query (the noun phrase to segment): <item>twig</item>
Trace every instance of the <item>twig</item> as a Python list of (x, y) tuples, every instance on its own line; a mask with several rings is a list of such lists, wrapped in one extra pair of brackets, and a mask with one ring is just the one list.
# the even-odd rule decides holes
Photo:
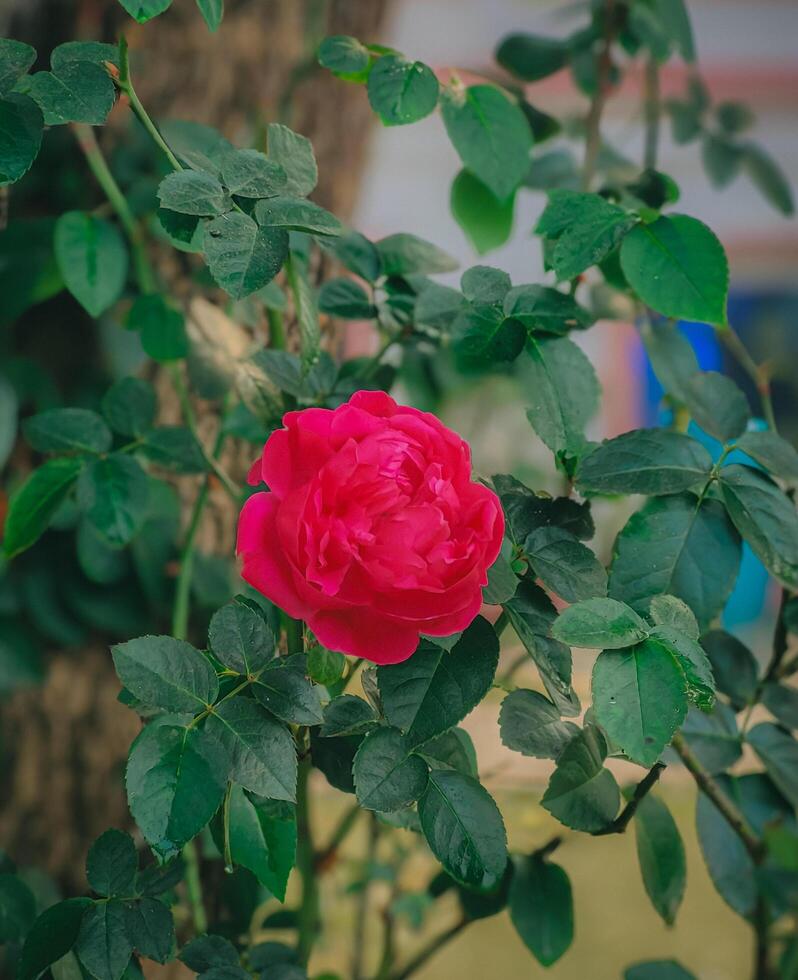
[(600, 131), (600, 124), (609, 89), (611, 66), (611, 51), (615, 28), (614, 19), (614, 0), (605, 0), (604, 9), (604, 34), (602, 48), (597, 60), (596, 90), (591, 101), (585, 124), (585, 153), (582, 174), (582, 190), (589, 190), (595, 171), (601, 142)]
[(645, 127), (643, 165), (645, 169), (655, 169), (657, 161), (659, 140), (659, 133), (661, 112), (659, 78), (659, 65), (654, 57), (650, 56), (646, 62), (644, 74), (644, 113)]
[(301, 761), (299, 767), (297, 794), (297, 866), (302, 882), (302, 895), (298, 915), (298, 930), (297, 953), (300, 964), (306, 968), (312, 948), (318, 935), (320, 921), (318, 883), (314, 862), (314, 852), (309, 802), (308, 781), (312, 766), (310, 761), (307, 757)]
[(208, 927), (207, 917), (204, 906), (200, 873), (198, 851), (194, 840), (188, 842), (183, 846), (182, 853), (185, 864), (185, 882), (195, 933), (200, 935), (206, 932)]
[(635, 814), (642, 801), (659, 779), (662, 771), (666, 768), (665, 764), (657, 762), (637, 785), (631, 797), (622, 811), (611, 823), (601, 830), (594, 832), (593, 836), (600, 836), (624, 833)]
[(405, 967), (391, 977), (390, 980), (405, 980), (421, 967), (441, 949), (461, 932), (472, 921), (464, 915), (448, 929), (428, 942), (408, 963)]
[(327, 845), (315, 855), (315, 868), (320, 872), (324, 871), (330, 861), (335, 855), (357, 821), (358, 816), (363, 812), (359, 805), (355, 803), (346, 810), (333, 832)]
[(363, 961), (365, 949), (365, 934), (373, 867), (376, 859), (377, 846), (379, 837), (379, 826), (375, 812), (369, 812), (368, 839), (365, 860), (365, 877), (358, 896), (355, 917), (351, 969), (352, 980), (362, 980), (363, 974)]
[(778, 431), (773, 407), (771, 385), (769, 371), (766, 365), (758, 365), (751, 356), (741, 339), (732, 326), (715, 326), (716, 335), (751, 379), (756, 387), (761, 399), (763, 413), (770, 429), (774, 432)]
[(530, 858), (543, 860), (552, 854), (562, 844), (563, 840), (562, 835), (555, 835), (543, 845), (531, 853)]

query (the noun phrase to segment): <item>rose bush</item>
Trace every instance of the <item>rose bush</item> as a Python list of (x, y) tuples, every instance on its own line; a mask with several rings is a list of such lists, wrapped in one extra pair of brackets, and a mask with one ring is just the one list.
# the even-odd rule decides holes
[(237, 550), (242, 559), (244, 579), (295, 618), (305, 620), (321, 642), (329, 648), (384, 664), (402, 662), (415, 651), (421, 633), (444, 637), (465, 629), (479, 612), (488, 569), (498, 555), (505, 525), (499, 500), (493, 490), (472, 481), (469, 445), (431, 414), (398, 405), (389, 395), (378, 391), (359, 391), (336, 410), (310, 409), (285, 414), (285, 427), (272, 434), (250, 473), (250, 484), (267, 483), (270, 492), (255, 493), (245, 504), (240, 518)]

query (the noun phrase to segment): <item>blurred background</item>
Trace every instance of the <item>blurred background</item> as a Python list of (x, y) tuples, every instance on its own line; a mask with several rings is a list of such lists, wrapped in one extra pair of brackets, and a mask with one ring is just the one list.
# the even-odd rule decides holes
[[(516, 0), (231, 0), (220, 33), (210, 38), (189, 0), (176, 0), (168, 15), (141, 28), (125, 23), (134, 51), (141, 48), (138, 89), (154, 114), (208, 121), (233, 139), (245, 139), (265, 121), (279, 117), (314, 140), (322, 178), (317, 198), (373, 239), (401, 230), (421, 235), (457, 257), (465, 267), (481, 262), (504, 268), (517, 284), (544, 279), (540, 249), (530, 232), (545, 202), (543, 193), (520, 195), (510, 241), (479, 258), (449, 211), (449, 186), (460, 167), (437, 114), (409, 127), (386, 129), (373, 124), (364, 91), (313, 69), (315, 43), (326, 33), (347, 33), (396, 48), (440, 70), (501, 79), (492, 54), (504, 34), (521, 30), (563, 36), (584, 13), (581, 4)], [(62, 591), (69, 564), (47, 569), (31, 555), (14, 581), (0, 569), (0, 763), (0, 844), (22, 864), (37, 862), (51, 876), (40, 887), (70, 887), (79, 880), (87, 843), (104, 827), (128, 823), (119, 773), (137, 720), (118, 704), (106, 647), (115, 627), (141, 633), (140, 617), (123, 580), (103, 595)], [(575, 886), (577, 934), (572, 950), (548, 972), (532, 961), (503, 915), (478, 923), (430, 963), (420, 977), (496, 977), (615, 978), (634, 959), (678, 958), (702, 980), (740, 980), (750, 974), (750, 932), (714, 892), (695, 843), (693, 783), (671, 766), (660, 789), (678, 820), (688, 851), (688, 890), (675, 927), (667, 930), (647, 901), (639, 875), (633, 834), (593, 839), (571, 834), (558, 856)], [(29, 243), (66, 203), (94, 193), (67, 138), (53, 132), (33, 173), (0, 207), (7, 230), (0, 242), (0, 373), (26, 392), (21, 411), (88, 400), (101, 381), (136, 362), (131, 337), (109, 318), (96, 327), (63, 295), (25, 312), (3, 304), (3, 278), (25, 276), (47, 297), (46, 254), (36, 269), (14, 263), (16, 234)], [(722, 190), (709, 184), (698, 143), (676, 146), (664, 120), (659, 165), (682, 190), (678, 209), (704, 220), (726, 246), (731, 265), (730, 318), (757, 360), (772, 361), (776, 412), (784, 436), (798, 438), (798, 225), (770, 207), (744, 173)], [(701, 73), (714, 101), (744, 101), (757, 117), (752, 132), (798, 186), (798, 4), (793, 0), (693, 0), (689, 3)], [(523, 376), (460, 379), (434, 409), (471, 441), (480, 473), (513, 472), (535, 488), (556, 487), (550, 455), (525, 422)], [(633, 324), (601, 322), (579, 340), (595, 364), (604, 389), (603, 404), (589, 434), (596, 439), (665, 420), (660, 392)], [(497, 736), (498, 697), (481, 705), (464, 724), (476, 742), (483, 776), (505, 812), (512, 848), (528, 849), (545, 841), (555, 829), (536, 803), (548, 779), (549, 765), (505, 751)], [(78, 37), (112, 38), (124, 18), (114, 0), (0, 0), (0, 32), (35, 44), (44, 58), (55, 44)], [(764, 658), (776, 609), (763, 568), (748, 553), (724, 621)], [(607, 103), (603, 134), (619, 153), (639, 160), (641, 141), (640, 76), (631, 71)], [(221, 501), (203, 540), (208, 558), (194, 589), (212, 607), (230, 584), (231, 518)], [(565, 70), (527, 89), (532, 105), (559, 118), (584, 116), (588, 103)], [(356, 835), (342, 861), (324, 883), (327, 913), (342, 924), (351, 918), (353, 901), (338, 902), (335, 895), (364, 850)], [(757, 400), (706, 327), (683, 325), (704, 369), (722, 366)], [(106, 135), (119, 167), (140, 165), (135, 135), (114, 119)], [(605, 561), (629, 511), (601, 504), (598, 549)], [(679, 96), (687, 85), (686, 67), (674, 58), (661, 70), (662, 97)], [(332, 929), (320, 946), (318, 967), (342, 968)], [(329, 804), (316, 808), (331, 825), (346, 801), (320, 781)], [(351, 325), (345, 342), (353, 350), (366, 350), (373, 339), (365, 326)], [(585, 697), (593, 658), (576, 656), (576, 689)], [(409, 907), (400, 937), (408, 950), (422, 940)], [(417, 854), (403, 870), (421, 888), (430, 870)], [(418, 404), (428, 398), (408, 375), (399, 393)], [(10, 448), (6, 466), (24, 466), (24, 447)], [(618, 763), (618, 778), (632, 782), (635, 768)], [(377, 936), (366, 935), (367, 962)], [(537, 686), (532, 670), (518, 683)], [(227, 554), (221, 580), (216, 555)], [(130, 191), (150, 192), (131, 178)]]

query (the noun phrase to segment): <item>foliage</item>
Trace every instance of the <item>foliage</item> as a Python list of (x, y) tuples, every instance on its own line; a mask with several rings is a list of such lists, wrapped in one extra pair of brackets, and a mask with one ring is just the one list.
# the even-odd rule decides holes
[[(637, 59), (654, 75), (672, 56), (695, 62), (691, 27), (682, 1), (593, 3), (585, 23), (564, 39), (512, 34), (496, 50), (509, 85), (439, 81), (429, 65), (351, 37), (326, 38), (318, 61), (343, 83), (358, 85), (384, 125), (409, 125), (437, 111), (462, 165), (450, 190), (453, 215), (481, 254), (506, 241), (520, 195), (547, 193), (537, 226), (548, 282), (513, 284), (505, 272), (482, 264), (463, 272), (459, 289), (431, 278), (457, 265), (433, 244), (404, 231), (373, 242), (309, 199), (319, 177), (311, 143), (281, 123), (269, 122), (257, 147), (240, 148), (198, 122), (155, 125), (135, 92), (126, 43), (69, 42), (50, 53), (50, 70), (29, 73), (38, 54), (20, 41), (0, 39), (0, 186), (22, 181), (57, 127), (68, 126), (109, 206), (65, 211), (51, 221), (11, 222), (0, 254), (25, 256), (0, 283), (12, 318), (65, 289), (89, 317), (123, 325), (175, 386), (184, 414), (180, 425), (160, 425), (156, 388), (141, 376), (122, 375), (95, 401), (66, 406), (49, 397), (32, 363), (15, 363), (0, 375), (0, 463), (11, 457), (19, 413), (27, 468), (10, 465), (0, 620), (0, 691), (38, 682), (42, 643), (77, 644), (92, 629), (110, 638), (123, 702), (146, 722), (130, 749), (125, 779), (131, 813), (153, 859), (124, 832), (110, 829), (94, 843), (87, 860), (87, 892), (45, 906), (9, 860), (0, 873), (0, 942), (22, 980), (84, 976), (113, 980), (140, 977), (140, 959), (181, 962), (205, 978), (304, 977), (321, 925), (317, 881), (364, 810), (373, 842), (402, 838), (394, 853), (425, 846), (443, 867), (421, 896), (402, 892), (398, 862), (385, 870), (394, 890), (378, 980), (402, 980), (470, 922), (507, 908), (520, 940), (544, 967), (568, 953), (579, 903), (565, 869), (551, 860), (561, 835), (528, 854), (510, 853), (502, 812), (481, 780), (473, 744), (460, 724), (495, 686), (503, 690), (499, 734), (507, 748), (552, 763), (541, 805), (567, 829), (593, 835), (621, 833), (634, 823), (642, 880), (656, 912), (672, 925), (685, 891), (685, 850), (667, 806), (652, 790), (663, 767), (681, 760), (699, 787), (697, 826), (704, 859), (721, 897), (754, 928), (759, 980), (795, 966), (797, 706), (789, 644), (798, 633), (798, 522), (792, 497), (798, 454), (776, 431), (766, 368), (754, 364), (728, 322), (728, 260), (715, 234), (692, 216), (672, 212), (679, 190), (656, 166), (657, 112), (648, 121), (644, 166), (618, 160), (601, 141), (604, 98)], [(524, 373), (530, 426), (551, 452), (564, 492), (552, 498), (505, 474), (491, 480), (505, 513), (507, 538), (482, 595), (503, 612), (493, 625), (479, 615), (461, 635), (426, 638), (404, 663), (362, 670), (252, 590), (231, 596), (229, 567), (197, 551), (196, 536), (211, 485), (222, 487), (240, 507), (245, 496), (218, 461), (228, 437), (260, 447), (289, 409), (337, 407), (358, 389), (386, 389), (413, 363), (438, 379), (492, 372)], [(632, 308), (675, 419), (674, 427), (637, 430), (595, 444), (585, 431), (600, 399), (599, 381), (576, 339), (604, 314), (586, 283), (599, 282)], [(765, 150), (741, 136), (751, 121), (744, 105), (712, 105), (693, 65), (687, 95), (667, 104), (677, 143), (701, 140), (704, 165), (720, 187), (745, 170), (775, 208), (792, 213), (789, 186)], [(736, 579), (743, 541), (757, 554), (784, 595), (768, 665), (716, 625)], [(173, 249), (198, 287), (249, 327), (268, 323), (268, 345), (251, 329), (243, 346), (196, 331), (152, 261)], [(546, 149), (561, 124), (527, 101), (527, 84), (565, 68), (588, 99), (581, 174), (570, 149)], [(135, 180), (116, 178), (93, 133), (123, 97), (159, 157), (137, 198)], [(676, 319), (709, 323), (752, 376), (761, 402), (755, 406), (727, 375), (700, 371)], [(422, 922), (441, 894), (455, 890), (463, 917), (404, 966), (393, 932), (402, 914)], [(314, 769), (354, 802), (325, 849), (312, 840), (308, 778)], [(644, 497), (617, 537), (607, 568), (593, 549), (592, 501), (619, 495)], [(369, 320), (383, 345), (374, 359), (334, 360), (323, 341), (338, 320)], [(541, 690), (518, 688), (500, 667), (499, 635), (512, 630), (539, 673)], [(286, 903), (273, 928), (293, 930), (296, 941), (250, 944), (250, 921), (264, 896)], [(586, 715), (572, 687), (572, 649), (597, 651)], [(691, 976), (672, 960), (630, 965), (629, 980)], [(192, 398), (214, 402), (220, 423), (212, 445), (198, 432)], [(141, 24), (165, 12), (171, 0), (119, 0)], [(621, 791), (607, 759), (622, 759), (642, 767), (638, 783)], [(181, 531), (173, 484), (199, 485)], [(210, 31), (222, 22), (223, 0), (196, 0)], [(7, 613), (29, 607), (37, 632), (15, 630)], [(727, 772), (747, 748), (757, 771), (741, 776)], [(359, 888), (365, 915), (376, 850)], [(751, 711), (761, 704), (773, 719), (749, 726)], [(335, 273), (319, 282), (319, 256)], [(357, 674), (365, 697), (346, 690)], [(695, 427), (721, 447), (713, 455)]]

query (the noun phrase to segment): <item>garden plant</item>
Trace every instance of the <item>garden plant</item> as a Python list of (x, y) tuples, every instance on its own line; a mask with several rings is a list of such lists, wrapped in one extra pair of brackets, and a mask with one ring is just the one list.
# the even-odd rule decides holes
[[(321, 978), (313, 958), (328, 921), (319, 886), (350, 833), (361, 833), (368, 852), (351, 885), (356, 907), (351, 956), (326, 978), (405, 980), (474, 922), (507, 910), (520, 940), (543, 967), (569, 954), (581, 903), (557, 857), (575, 835), (635, 834), (643, 884), (657, 914), (672, 924), (686, 888), (685, 845), (656, 785), (665, 766), (683, 766), (696, 785), (698, 840), (714, 886), (752, 934), (753, 978), (798, 977), (798, 695), (791, 681), (798, 668), (798, 519), (792, 497), (798, 454), (778, 432), (767, 364), (756, 363), (726, 315), (730, 272), (722, 243), (704, 223), (679, 211), (679, 186), (657, 167), (661, 124), (701, 157), (714, 184), (751, 179), (769, 205), (791, 215), (791, 192), (778, 166), (748, 132), (754, 121), (744, 104), (712, 102), (698, 67), (688, 13), (681, 0), (593, 0), (566, 38), (516, 33), (497, 45), (495, 77), (441, 72), (370, 39), (327, 36), (316, 52), (327, 86), (357, 85), (384, 126), (408, 126), (436, 112), (463, 166), (448, 191), (454, 216), (480, 255), (505, 243), (520, 195), (539, 197), (542, 210), (528, 247), (544, 253), (545, 282), (519, 283), (487, 263), (463, 270), (458, 289), (435, 278), (457, 267), (443, 250), (403, 228), (373, 242), (312, 200), (319, 173), (310, 141), (281, 122), (263, 121), (246, 147), (197, 122), (153, 119), (136, 92), (136, 54), (124, 37), (73, 41), (42, 53), (15, 39), (0, 39), (0, 182), (5, 204), (3, 317), (10, 319), (65, 289), (89, 316), (131, 333), (149, 360), (138, 372), (118, 375), (101, 397), (42, 410), (35, 375), (0, 366), (0, 463), (24, 445), (26, 466), (9, 465), (0, 602), (10, 611), (33, 563), (58, 562), (91, 585), (81, 608), (96, 630), (109, 634), (121, 701), (142, 719), (123, 774), (132, 824), (103, 832), (88, 852), (84, 892), (46, 899), (7, 853), (0, 864), (0, 946), (8, 976), (132, 980), (176, 958), (206, 980)], [(530, 433), (549, 449), (557, 495), (506, 474), (473, 473), (469, 446), (433, 413), (406, 406), (494, 373), (516, 378)], [(663, 424), (595, 443), (585, 433), (602, 397), (595, 370), (575, 338), (614, 319), (635, 322), (664, 393)], [(539, 803), (563, 828), (530, 854), (507, 849), (513, 833), (486, 787), (463, 719), (497, 688), (503, 698), (495, 738), (519, 754), (548, 761), (548, 784)], [(14, 236), (15, 192), (57, 131), (76, 141), (99, 202)], [(746, 546), (763, 564), (782, 594), (771, 650), (759, 658), (720, 624)], [(240, 516), (225, 552), (239, 561), (238, 594), (209, 611), (219, 566), (196, 545), (211, 493), (227, 493)], [(623, 76), (640, 73), (642, 157), (632, 160), (604, 141), (601, 115)], [(535, 99), (534, 82), (566, 69), (585, 98), (585, 114), (557, 121)], [(634, 496), (606, 567), (593, 550), (595, 501)], [(692, 323), (708, 324), (747, 380), (700, 369), (689, 337)], [(0, 632), (3, 692), (37, 681), (32, 653), (18, 635)], [(687, 980), (690, 963), (630, 961), (627, 980)], [(368, 321), (376, 355), (342, 357), (341, 321)], [(136, 128), (136, 152), (112, 156), (99, 129), (111, 114)], [(323, 778), (346, 799), (339, 822), (322, 837), (315, 794)], [(421, 891), (404, 887), (403, 864), (422, 849), (440, 866)], [(686, 90), (678, 100), (659, 97), (659, 69), (672, 58), (685, 63)], [(119, 0), (140, 24), (167, 13), (171, 0)], [(572, 661), (595, 656), (588, 704), (572, 688)], [(197, 0), (197, 12), (214, 32), (223, 18), (223, 0)], [(435, 914), (442, 895), (456, 895), (460, 917), (440, 928)], [(226, 463), (232, 443), (254, 461), (245, 482)], [(412, 918), (425, 926), (423, 942), (397, 943), (398, 925)], [(182, 418), (164, 423), (158, 403), (167, 387), (176, 393)], [(606, 760), (634, 762), (638, 777), (621, 787)], [(363, 943), (369, 920), (379, 921), (380, 945), (373, 956)], [(500, 641), (512, 637), (522, 658), (500, 664)], [(377, 870), (392, 890), (387, 902), (372, 899)], [(537, 668), (533, 688), (515, 683), (524, 664)]]

